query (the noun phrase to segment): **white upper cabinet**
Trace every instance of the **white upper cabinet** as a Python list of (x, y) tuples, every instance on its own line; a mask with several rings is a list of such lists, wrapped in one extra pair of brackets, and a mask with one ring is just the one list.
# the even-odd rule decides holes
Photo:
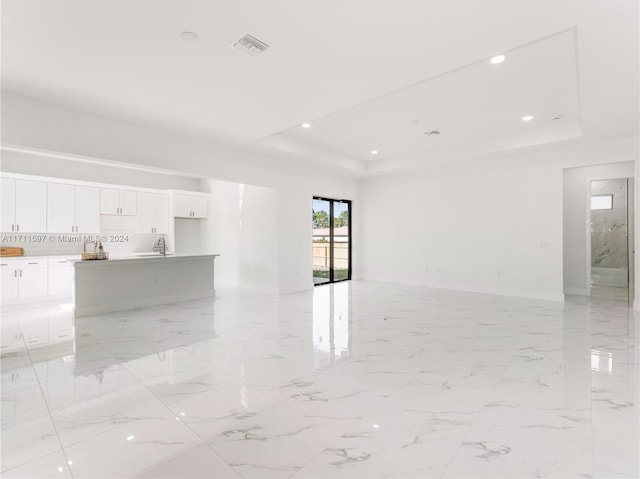
[(137, 213), (137, 196), (136, 191), (105, 188), (101, 188), (100, 193), (100, 213), (108, 215), (122, 215), (135, 216)]
[(100, 202), (99, 189), (95, 187), (78, 186), (65, 184), (49, 183), (47, 187), (47, 231), (53, 233), (100, 233)]
[(174, 216), (181, 218), (207, 218), (208, 214), (207, 208), (208, 198), (207, 196), (197, 195), (192, 195), (180, 193), (174, 193), (173, 197), (174, 199)]
[(62, 184), (49, 183), (47, 186), (47, 231), (58, 233), (67, 232), (71, 233), (75, 232), (75, 186)]
[(100, 188), (84, 186), (75, 186), (75, 212), (76, 232), (83, 233), (100, 233)]
[(1, 178), (1, 210), (0, 225), (2, 232), (15, 232), (15, 197), (16, 199), (15, 190), (15, 180), (13, 179)]
[(137, 192), (129, 190), (120, 190), (120, 214), (125, 215), (135, 216), (137, 213)]
[(21, 233), (46, 232), (47, 221), (46, 214), (46, 183), (37, 181), (23, 180), (18, 180), (6, 178), (2, 178), (2, 232), (17, 232)]
[(140, 233), (161, 234), (168, 234), (169, 226), (169, 200), (168, 195), (159, 193), (144, 193), (140, 192), (138, 195), (138, 211), (136, 227), (136, 232)]

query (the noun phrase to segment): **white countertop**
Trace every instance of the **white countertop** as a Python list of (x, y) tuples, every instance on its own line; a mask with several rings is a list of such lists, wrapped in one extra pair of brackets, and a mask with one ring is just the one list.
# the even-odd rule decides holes
[(80, 254), (71, 254), (67, 255), (57, 255), (35, 256), (4, 256), (0, 258), (3, 260), (29, 260), (52, 259), (75, 259), (80, 260), (81, 256)]
[[(147, 251), (145, 252), (115, 253), (109, 253), (109, 261), (115, 260), (120, 261), (120, 260), (143, 259), (166, 258), (177, 257), (175, 258), (195, 257), (218, 256), (220, 254), (176, 254), (168, 251), (165, 257), (159, 253), (151, 251)], [(4, 256), (0, 258), (0, 260), (6, 261), (13, 260), (30, 260), (53, 259), (64, 259), (81, 261), (81, 254), (70, 254), (68, 255), (57, 255), (35, 256)], [(84, 263), (88, 262), (92, 263), (97, 262), (103, 262), (106, 260), (85, 260)]]
[(79, 260), (76, 262), (76, 266), (122, 263), (121, 264), (141, 263), (160, 261), (176, 261), (188, 259), (209, 258), (220, 256), (219, 254), (168, 254), (164, 256), (158, 253), (130, 253), (124, 254), (110, 255), (108, 260)]

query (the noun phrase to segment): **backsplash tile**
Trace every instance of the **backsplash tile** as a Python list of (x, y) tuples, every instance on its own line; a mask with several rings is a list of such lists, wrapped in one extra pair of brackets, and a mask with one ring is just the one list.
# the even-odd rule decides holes
[(166, 235), (152, 234), (135, 234), (128, 231), (120, 232), (111, 231), (103, 234), (75, 234), (33, 233), (18, 234), (14, 233), (0, 233), (0, 246), (7, 247), (23, 247), (25, 256), (43, 256), (78, 255), (83, 251), (85, 242), (91, 242), (97, 239), (102, 241), (105, 252), (114, 253), (144, 252), (152, 250), (155, 243)]

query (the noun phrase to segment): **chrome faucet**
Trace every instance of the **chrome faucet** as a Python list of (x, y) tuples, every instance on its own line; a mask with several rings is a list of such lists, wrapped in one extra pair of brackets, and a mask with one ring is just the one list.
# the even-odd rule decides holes
[(164, 237), (160, 237), (162, 238), (159, 238), (156, 244), (153, 249), (157, 251), (163, 255), (164, 256), (166, 256), (166, 243)]

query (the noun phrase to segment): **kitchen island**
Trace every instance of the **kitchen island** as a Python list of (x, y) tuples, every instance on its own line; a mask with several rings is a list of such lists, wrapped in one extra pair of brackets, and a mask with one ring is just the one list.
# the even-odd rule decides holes
[(74, 284), (73, 293), (74, 315), (78, 317), (178, 302), (215, 296), (214, 279), (214, 265), (217, 254), (208, 255), (132, 256), (106, 260), (77, 261), (74, 265)]

